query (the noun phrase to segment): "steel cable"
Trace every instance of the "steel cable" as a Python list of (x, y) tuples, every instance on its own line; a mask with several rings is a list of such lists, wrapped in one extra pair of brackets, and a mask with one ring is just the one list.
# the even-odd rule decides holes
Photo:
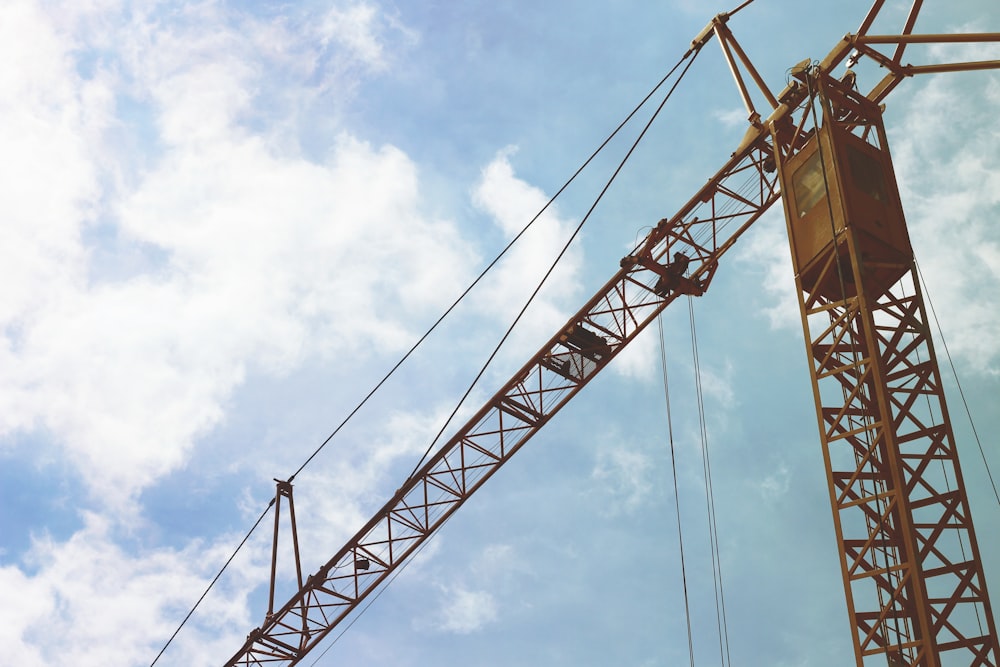
[(695, 667), (692, 626), (686, 571), (686, 565), (679, 497), (675, 444), (672, 422), (672, 416), (669, 391), (669, 384), (663, 322), (663, 313), (657, 318), (659, 337), (659, 343), (666, 414), (673, 481), (676, 516), (685, 611), (688, 647), (689, 651), (690, 666)]
[(721, 665), (731, 665), (731, 661), (725, 603), (721, 559), (716, 518), (714, 492), (712, 481), (707, 429), (705, 414), (702, 379), (698, 349), (693, 297), (688, 295), (689, 316), (696, 395), (701, 440), (707, 511), (713, 573), (713, 578), (716, 590), (715, 596)]
[(921, 282), (928, 306), (932, 315), (943, 347), (959, 392), (964, 409), (969, 420), (970, 426), (982, 458), (986, 472), (999, 506), (1000, 504), (1000, 492), (995, 481), (991, 470), (977, 429), (951, 354), (944, 336), (943, 331), (932, 302), (922, 273), (918, 264), (914, 261), (920, 282)]
[(150, 664), (150, 667), (154, 666), (194, 613), (242, 548), (246, 543), (269, 512), (271, 507), (275, 505), (275, 499), (272, 499), (270, 503), (261, 514), (253, 525), (238, 545), (220, 570), (211, 581), (205, 590), (190, 610)]

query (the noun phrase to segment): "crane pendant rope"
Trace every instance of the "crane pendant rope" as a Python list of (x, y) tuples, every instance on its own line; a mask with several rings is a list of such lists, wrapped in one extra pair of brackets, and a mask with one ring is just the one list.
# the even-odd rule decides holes
[(914, 260), (915, 265), (925, 299), (938, 331), (938, 338), (941, 342), (955, 381), (965, 411), (968, 418), (973, 435), (978, 447), (987, 475), (992, 487), (998, 506), (1000, 506), (1000, 492), (989, 465), (979, 433), (974, 420), (956, 368), (935, 309), (922, 272), (918, 263)]
[(716, 517), (714, 491), (712, 482), (707, 427), (704, 404), (702, 377), (700, 368), (694, 307), (694, 299), (688, 296), (690, 331), (700, 436), (705, 492), (715, 596), (717, 623), (719, 638), (720, 664), (724, 667), (731, 664), (728, 636), (721, 558)]
[(668, 430), (668, 440), (670, 451), (679, 550), (684, 599), (687, 637), (690, 665), (694, 667), (694, 653), (692, 627), (687, 578), (681, 514), (680, 509), (675, 443), (673, 431), (665, 341), (663, 322), (663, 313), (657, 318), (662, 379), (664, 392), (666, 418)]

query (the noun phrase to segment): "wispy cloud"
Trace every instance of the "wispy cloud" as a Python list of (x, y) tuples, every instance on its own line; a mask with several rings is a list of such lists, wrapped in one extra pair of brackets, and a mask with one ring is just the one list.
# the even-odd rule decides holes
[(637, 511), (648, 498), (653, 488), (650, 476), (652, 472), (652, 463), (645, 453), (619, 445), (613, 448), (601, 449), (591, 475), (594, 480), (602, 487), (611, 500), (607, 505), (607, 511), (614, 513), (622, 512), (627, 513)]
[(477, 631), (497, 618), (498, 612), (495, 599), (489, 592), (481, 590), (473, 590), (457, 585), (443, 586), (440, 591), (442, 598), (435, 626), (438, 631), (459, 634), (467, 634)]
[[(891, 136), (894, 160), (916, 256), (928, 285), (928, 296), (936, 311), (951, 351), (975, 372), (1000, 373), (1000, 342), (994, 332), (1000, 329), (1000, 238), (993, 223), (1000, 205), (1000, 134), (990, 120), (1000, 105), (1000, 79), (983, 75), (973, 83), (946, 77), (934, 78), (916, 92)], [(972, 109), (962, 101), (971, 93), (969, 86), (974, 85), (979, 104)], [(950, 156), (944, 164), (936, 158), (944, 149)]]

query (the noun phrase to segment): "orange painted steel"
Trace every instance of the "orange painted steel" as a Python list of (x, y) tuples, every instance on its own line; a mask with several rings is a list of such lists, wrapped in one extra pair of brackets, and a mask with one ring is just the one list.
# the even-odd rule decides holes
[[(933, 667), (948, 665), (998, 667), (997, 633), (951, 426), (878, 104), (822, 71), (806, 70), (797, 75), (813, 96), (795, 127), (775, 132), (776, 158), (781, 183), (830, 495), (857, 664)], [(781, 137), (801, 137), (796, 144), (786, 143)]]

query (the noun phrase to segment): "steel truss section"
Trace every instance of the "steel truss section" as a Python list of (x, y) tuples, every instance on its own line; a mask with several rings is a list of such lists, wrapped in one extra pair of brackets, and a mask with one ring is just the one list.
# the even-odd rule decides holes
[[(807, 335), (816, 403), (838, 542), (858, 664), (922, 666), (955, 665), (998, 667), (995, 628), (958, 457), (919, 287), (912, 266), (906, 266), (904, 276), (894, 288), (874, 300), (863, 294), (837, 300), (811, 295), (800, 286), (800, 303)], [(851, 271), (860, 272), (857, 250), (849, 234), (831, 254), (826, 271), (837, 271), (833, 255), (850, 257)], [(868, 663), (869, 656), (883, 656), (880, 661)]]

